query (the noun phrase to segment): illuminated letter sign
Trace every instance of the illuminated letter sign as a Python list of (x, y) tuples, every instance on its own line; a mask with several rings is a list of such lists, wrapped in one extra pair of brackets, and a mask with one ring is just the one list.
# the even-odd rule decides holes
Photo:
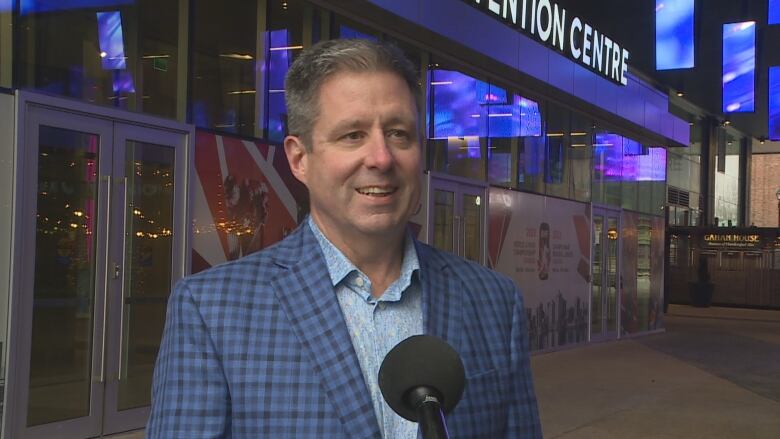
[(519, 31), (556, 50), (609, 80), (623, 85), (627, 85), (628, 60), (631, 54), (627, 49), (580, 18), (567, 13), (566, 9), (549, 0), (464, 0), (486, 13), (498, 19)]

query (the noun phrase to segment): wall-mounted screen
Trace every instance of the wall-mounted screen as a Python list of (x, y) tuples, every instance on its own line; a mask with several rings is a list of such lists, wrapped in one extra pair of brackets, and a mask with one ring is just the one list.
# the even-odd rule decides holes
[(694, 51), (694, 0), (656, 0), (656, 70), (663, 70), (692, 68), (695, 66)]
[(506, 89), (477, 79), (460, 72), (440, 69), (431, 71), (430, 84), (431, 90), (430, 95), (433, 100), (433, 137), (437, 138), (473, 136), (495, 138), (542, 136), (542, 119), (538, 104), (534, 101), (508, 93)]
[(753, 112), (755, 96), (755, 35), (756, 28), (754, 20), (746, 22), (723, 24), (723, 41), (722, 100), (723, 112), (729, 113), (738, 112)]
[(768, 0), (768, 24), (772, 25), (773, 24), (780, 24), (780, 0)]
[(111, 12), (100, 12), (96, 13), (97, 17), (99, 45), (102, 68), (106, 70), (126, 69), (126, 61), (123, 42), (123, 36), (121, 16), (119, 11), (113, 11)]
[(769, 137), (771, 140), (780, 141), (780, 66), (769, 67)]

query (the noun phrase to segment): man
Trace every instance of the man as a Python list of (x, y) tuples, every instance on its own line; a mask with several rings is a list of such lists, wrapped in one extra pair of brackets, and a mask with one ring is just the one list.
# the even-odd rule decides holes
[(520, 294), (511, 281), (480, 266), (417, 242), (407, 231), (407, 221), (419, 206), (422, 153), (418, 86), (413, 67), (395, 47), (363, 40), (333, 40), (317, 44), (299, 56), (290, 69), (285, 84), (290, 134), (283, 143), (293, 174), (308, 187), (311, 216), (285, 240), (268, 249), (180, 281), (171, 297), (164, 336), (155, 372), (152, 411), (146, 434), (153, 438), (239, 437), (244, 438), (417, 438), (418, 426), (399, 417), (383, 402), (376, 374), (385, 354), (397, 343), (414, 334), (429, 333), (445, 339), (463, 358), (467, 379), (463, 399), (446, 420), (452, 438), (520, 438), (541, 436), (528, 358), (525, 316)]

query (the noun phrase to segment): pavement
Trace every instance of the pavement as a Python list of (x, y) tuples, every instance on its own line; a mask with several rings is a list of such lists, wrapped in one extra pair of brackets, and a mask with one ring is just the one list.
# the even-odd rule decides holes
[[(780, 311), (712, 307), (704, 308), (670, 305), (665, 321), (665, 332), (615, 341), (595, 343), (532, 356), (532, 365), (545, 438), (575, 439), (680, 438), (690, 439), (753, 438), (780, 439)], [(110, 438), (117, 439), (139, 439), (144, 436), (142, 430)]]
[(666, 332), (629, 339), (591, 344), (554, 352), (537, 354), (531, 357), (545, 438), (687, 438), (780, 438), (780, 311), (721, 308), (698, 308), (671, 305), (665, 319)]

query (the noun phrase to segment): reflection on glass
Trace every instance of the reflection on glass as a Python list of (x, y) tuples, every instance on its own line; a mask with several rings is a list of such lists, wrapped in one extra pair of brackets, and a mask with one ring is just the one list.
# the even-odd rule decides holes
[(453, 223), (454, 215), (454, 193), (449, 191), (434, 190), (434, 233), (433, 246), (438, 249), (453, 252), (454, 250), (454, 243), (453, 239), (454, 227)]
[(128, 141), (126, 151), (126, 179), (125, 233), (124, 237), (125, 257), (122, 315), (122, 353), (118, 402), (118, 411), (149, 405), (152, 375), (155, 359), (158, 351), (164, 323), (167, 298), (171, 287), (174, 174), (174, 149), (170, 147), (132, 141)]
[(31, 426), (89, 415), (90, 406), (92, 341), (97, 199), (98, 136), (64, 129), (41, 126), (39, 133), (38, 177), (32, 331), (27, 425)]
[(482, 200), (480, 196), (464, 194), (463, 199), (463, 222), (464, 256), (467, 259), (477, 262), (481, 262), (482, 234), (482, 223), (481, 218), (482, 206), (481, 208)]
[(603, 258), (602, 254), (603, 250), (603, 217), (599, 216), (594, 216), (593, 221), (593, 246), (592, 269), (592, 292), (591, 315), (591, 335), (599, 335), (602, 331), (602, 262)]
[(141, 0), (80, 0), (76, 1), (21, 1), (15, 38), (19, 50), (14, 50), (14, 62), (19, 68), (14, 77), (19, 87), (42, 90), (48, 93), (67, 96), (93, 103), (170, 117), (177, 117), (177, 71), (179, 7), (178, 2)]
[(607, 331), (612, 332), (617, 331), (617, 300), (619, 288), (619, 280), (617, 268), (618, 248), (618, 244), (619, 240), (617, 218), (610, 217), (607, 221), (607, 238), (606, 242), (607, 246), (606, 262), (607, 300), (606, 307)]
[[(190, 81), (192, 92), (192, 120), (196, 126), (215, 129), (247, 136), (255, 136), (255, 90), (257, 39), (257, 2), (249, 2), (242, 0), (225, 0), (218, 2), (203, 0), (193, 0), (192, 5), (192, 65)], [(225, 27), (229, 22), (230, 32), (225, 32)]]

